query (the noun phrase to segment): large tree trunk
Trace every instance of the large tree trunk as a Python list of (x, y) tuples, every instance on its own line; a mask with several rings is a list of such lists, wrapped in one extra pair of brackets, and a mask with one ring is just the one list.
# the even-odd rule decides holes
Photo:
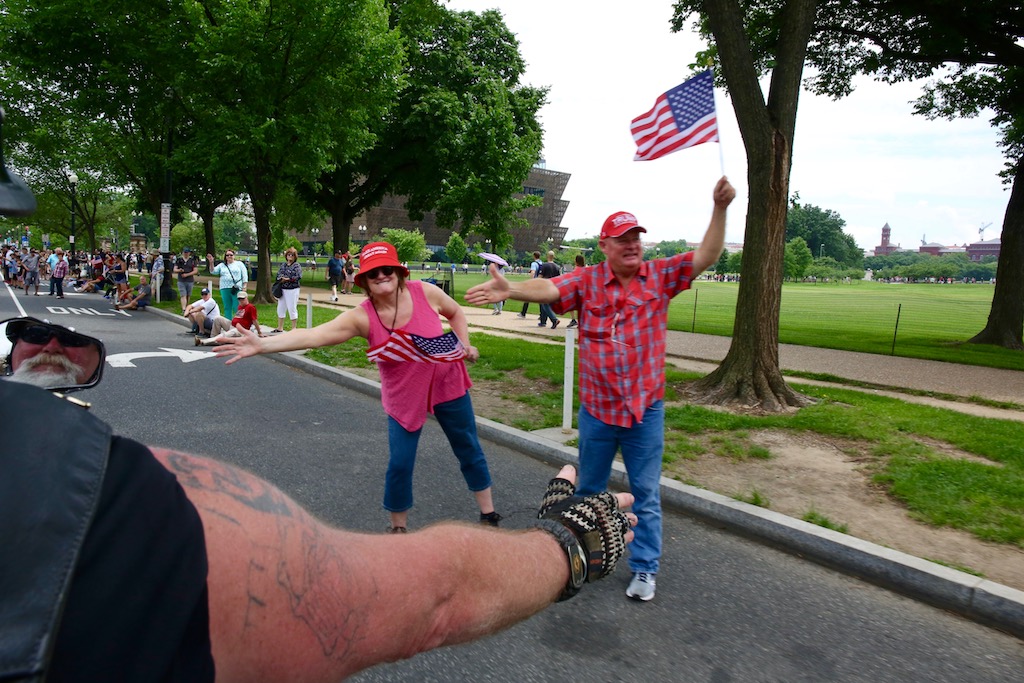
[(748, 169), (749, 201), (742, 261), (742, 271), (737, 302), (732, 344), (724, 360), (716, 370), (691, 386), (691, 399), (710, 404), (738, 404), (744, 407), (773, 412), (809, 404), (809, 400), (788, 387), (781, 374), (778, 357), (778, 338), (784, 245), (788, 200), (789, 148), (784, 136), (777, 131), (772, 138), (770, 165), (749, 164)]
[[(247, 188), (252, 204), (257, 240), (257, 274), (255, 295), (250, 299), (251, 303), (277, 303), (271, 292), (272, 284), (277, 274), (271, 272), (270, 250), (271, 238), (271, 217), (273, 210), (273, 202), (276, 195), (276, 189), (268, 184), (260, 184), (258, 180), (254, 183), (249, 183)], [(253, 191), (257, 186), (259, 191)]]
[(347, 214), (344, 203), (339, 200), (335, 200), (330, 208), (332, 239), (335, 251), (341, 251), (343, 254), (349, 251), (349, 235), (351, 224), (351, 219)]
[(214, 222), (216, 211), (216, 207), (205, 207), (201, 214), (204, 227), (204, 235), (205, 249), (203, 253), (215, 253), (216, 249), (216, 244), (214, 230)]
[(1015, 176), (1009, 202), (1004, 216), (995, 288), (989, 317), (985, 328), (968, 342), (973, 343), (998, 345), (1009, 349), (1024, 350), (1024, 252), (1024, 182), (1019, 171)]
[(747, 155), (749, 191), (741, 276), (732, 344), (719, 369), (690, 386), (691, 399), (700, 402), (737, 405), (752, 409), (773, 412), (807, 404), (812, 401), (789, 388), (783, 379), (778, 360), (778, 336), (785, 234), (792, 150), (804, 58), (816, 11), (816, 0), (788, 0), (779, 14), (780, 35), (767, 103), (762, 92), (743, 21), (743, 12), (737, 0), (705, 0), (704, 7), (720, 55), (722, 72), (727, 82)]

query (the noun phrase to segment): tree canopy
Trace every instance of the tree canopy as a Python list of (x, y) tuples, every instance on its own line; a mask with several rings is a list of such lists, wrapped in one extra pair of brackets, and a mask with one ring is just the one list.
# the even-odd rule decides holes
[[(814, 3), (814, 25), (808, 41), (806, 59), (811, 75), (803, 82), (811, 91), (837, 98), (850, 94), (855, 76), (863, 74), (887, 83), (930, 78), (915, 105), (916, 113), (929, 117), (955, 118), (989, 115), (1000, 132), (1000, 143), (1007, 161), (1002, 177), (1013, 185), (1002, 228), (999, 273), (987, 326), (970, 341), (1024, 350), (1024, 182), (1020, 175), (1024, 149), (1024, 15), (1019, 4), (993, 0), (965, 3), (954, 0), (820, 0)], [(749, 57), (760, 74), (776, 67), (779, 48), (786, 43), (787, 19), (804, 3), (769, 0), (746, 0), (735, 3), (735, 11), (744, 16)], [(689, 13), (701, 11), (700, 2), (677, 2), (676, 28)], [(719, 46), (715, 45), (697, 56), (700, 63), (719, 54)], [(710, 24), (702, 18), (697, 28), (710, 37)]]
[[(56, 198), (69, 196), (71, 170), (82, 179), (80, 189), (98, 192), (131, 188), (140, 205), (157, 214), (161, 202), (186, 203), (204, 219), (207, 248), (215, 251), (213, 223), (217, 207), (244, 193), (254, 210), (261, 278), (256, 299), (269, 291), (267, 263), (274, 224), (297, 228), (294, 195), (334, 218), (333, 243), (346, 250), (351, 217), (379, 202), (385, 194), (405, 195), (412, 216), (434, 209), (442, 226), (455, 224), (491, 239), (497, 248), (510, 242), (518, 211), (538, 199), (515, 197), (541, 149), (541, 129), (536, 117), (547, 91), (522, 85), (524, 66), (516, 39), (497, 12), (453, 13), (436, 0), (287, 0), (271, 3), (242, 0), (84, 0), (70, 13), (64, 0), (12, 0), (0, 10), (0, 87), (20, 105), (10, 122), (22, 142), (11, 166), (33, 169), (36, 190), (52, 189)], [(79, 225), (94, 233), (83, 211)]]
[(843, 231), (847, 223), (836, 212), (819, 208), (813, 205), (800, 203), (798, 193), (791, 198), (786, 221), (786, 237), (787, 243), (796, 238), (801, 238), (814, 257), (830, 256), (838, 263), (851, 268), (860, 268), (863, 264), (863, 253), (853, 237)]
[(417, 220), (428, 210), (434, 210), (439, 225), (447, 228), (459, 223), (464, 238), (472, 231), (491, 240), (497, 252), (512, 242), (510, 232), (521, 220), (515, 214), (538, 201), (533, 197), (516, 198), (531, 167), (540, 157), (542, 134), (536, 115), (545, 100), (546, 89), (528, 87), (519, 82), (525, 69), (516, 39), (497, 11), (457, 12), (419, 0), (394, 1), (392, 20), (401, 36), (405, 60), (400, 86), (386, 116), (367, 122), (374, 144), (356, 153), (339, 148), (331, 164), (303, 190), (332, 216), (335, 242), (347, 242), (352, 218), (379, 204), (386, 194), (405, 196), (408, 215)]

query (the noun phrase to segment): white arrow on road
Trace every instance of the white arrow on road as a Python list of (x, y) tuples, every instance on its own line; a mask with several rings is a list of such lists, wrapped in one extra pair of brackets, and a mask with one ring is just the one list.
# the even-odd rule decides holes
[(212, 352), (182, 349), (165, 348), (161, 347), (160, 351), (154, 352), (143, 352), (115, 354), (107, 357), (106, 360), (112, 367), (136, 367), (133, 361), (143, 358), (166, 357), (177, 357), (184, 363), (188, 363), (204, 359), (216, 355)]

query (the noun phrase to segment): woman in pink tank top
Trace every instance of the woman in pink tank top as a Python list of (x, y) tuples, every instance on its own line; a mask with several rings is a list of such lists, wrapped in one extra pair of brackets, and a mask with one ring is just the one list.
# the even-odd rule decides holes
[[(474, 412), (468, 390), (471, 385), (464, 361), (475, 362), (479, 351), (469, 343), (468, 326), (460, 306), (438, 287), (419, 281), (407, 281), (408, 271), (399, 261), (394, 246), (380, 242), (366, 245), (360, 255), (360, 268), (354, 280), (368, 298), (360, 305), (312, 329), (295, 329), (284, 334), (261, 338), (245, 329), (240, 337), (226, 338), (216, 352), (218, 356), (230, 356), (228, 363), (256, 354), (296, 350), (340, 344), (356, 336), (368, 339), (368, 357), (378, 364), (381, 380), (382, 404), (387, 415), (390, 457), (385, 480), (383, 506), (390, 514), (390, 533), (404, 533), (408, 526), (408, 514), (413, 505), (412, 478), (419, 438), (429, 413), (435, 415), (460, 463), (461, 472), (480, 509), (480, 523), (497, 526), (502, 517), (495, 511), (489, 469), (477, 435)], [(451, 331), (444, 334), (439, 316), (447, 318)]]

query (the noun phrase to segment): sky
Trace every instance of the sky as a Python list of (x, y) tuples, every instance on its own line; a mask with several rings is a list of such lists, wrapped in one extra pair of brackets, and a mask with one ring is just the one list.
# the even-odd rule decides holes
[[(706, 230), (712, 207), (711, 192), (722, 171), (738, 191), (728, 216), (726, 242), (742, 243), (747, 200), (745, 155), (728, 92), (718, 87), (715, 94), (721, 141), (679, 151), (655, 161), (633, 161), (635, 147), (628, 127), (632, 119), (650, 110), (657, 96), (686, 79), (693, 55), (704, 46), (696, 32), (670, 33), (671, 0), (624, 2), (609, 0), (448, 0), (452, 10), (501, 10), (508, 28), (517, 35), (527, 68), (523, 84), (549, 87), (548, 103), (540, 111), (546, 168), (572, 174), (563, 198), (570, 202), (562, 223), (569, 239), (596, 236), (604, 219), (614, 211), (631, 211), (648, 230), (645, 241), (685, 240), (698, 243)], [(1005, 164), (988, 116), (950, 122), (913, 115), (912, 101), (920, 94), (920, 83), (889, 85), (860, 78), (852, 95), (838, 101), (801, 93), (789, 193), (799, 192), (801, 203), (837, 213), (846, 223), (845, 230), (866, 250), (878, 245), (884, 223), (892, 228), (891, 241), (913, 251), (924, 241), (951, 246), (978, 241), (980, 228), (985, 225), (984, 239), (998, 239), (1010, 192), (997, 175)]]

